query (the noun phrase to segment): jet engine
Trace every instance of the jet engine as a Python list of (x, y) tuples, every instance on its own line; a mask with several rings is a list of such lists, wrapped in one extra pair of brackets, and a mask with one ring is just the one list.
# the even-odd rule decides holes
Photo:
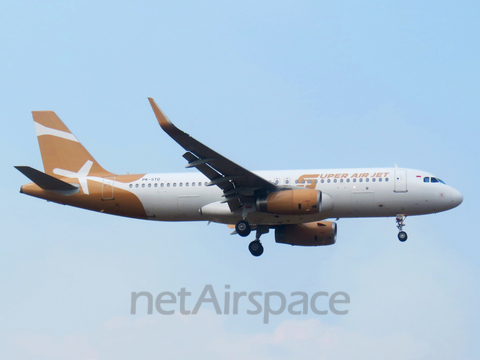
[(258, 198), (256, 203), (257, 207), (257, 211), (285, 215), (300, 215), (315, 214), (320, 212), (320, 209), (322, 197), (322, 192), (312, 189), (297, 189), (293, 190), (287, 190), (270, 193), (265, 196)]
[(328, 221), (324, 221), (320, 222), (315, 222), (293, 225), (284, 225), (275, 229), (275, 242), (280, 243), (301, 246), (314, 246), (331, 245), (336, 242), (337, 228), (336, 223)]

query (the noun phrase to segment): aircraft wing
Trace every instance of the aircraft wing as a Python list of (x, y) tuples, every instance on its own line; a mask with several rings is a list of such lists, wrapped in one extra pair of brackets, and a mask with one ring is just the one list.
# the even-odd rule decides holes
[(177, 128), (165, 115), (152, 98), (148, 98), (153, 110), (160, 125), (166, 133), (187, 151), (183, 156), (188, 162), (187, 168), (194, 167), (204, 174), (210, 181), (207, 186), (216, 185), (224, 191), (225, 200), (229, 205), (232, 211), (241, 206), (241, 199), (245, 196), (253, 196), (256, 190), (265, 189), (277, 189), (277, 186), (226, 158), (195, 139), (185, 132)]

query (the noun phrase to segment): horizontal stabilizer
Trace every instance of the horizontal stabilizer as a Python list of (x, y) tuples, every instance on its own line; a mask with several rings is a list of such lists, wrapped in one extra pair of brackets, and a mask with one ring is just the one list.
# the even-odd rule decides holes
[(78, 191), (78, 187), (65, 182), (28, 166), (15, 166), (15, 168), (21, 172), (33, 182), (37, 185), (44, 190), (49, 190), (54, 191), (65, 192)]

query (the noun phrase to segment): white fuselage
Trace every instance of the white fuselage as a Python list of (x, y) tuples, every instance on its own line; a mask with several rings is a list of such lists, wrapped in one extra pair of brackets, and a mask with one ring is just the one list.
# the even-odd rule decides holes
[[(424, 177), (434, 177), (430, 174), (419, 170), (396, 168), (367, 168), (361, 169), (286, 170), (276, 171), (259, 171), (253, 172), (265, 179), (280, 186), (303, 187), (322, 191), (322, 203), (326, 205), (318, 214), (301, 216), (269, 214), (255, 211), (255, 204), (251, 204), (248, 220), (256, 224), (271, 225), (303, 223), (331, 218), (360, 217), (390, 217), (398, 214), (417, 215), (441, 212), (458, 206), (464, 198), (457, 190), (440, 182), (424, 182)], [(217, 186), (205, 186), (209, 179), (199, 173), (167, 173), (163, 174), (147, 174), (138, 180), (130, 183), (115, 183), (115, 187), (123, 188), (135, 194), (143, 204), (149, 219), (165, 221), (211, 221), (230, 224), (234, 224), (243, 217), (241, 209), (232, 213), (226, 203), (222, 203), (223, 193)]]

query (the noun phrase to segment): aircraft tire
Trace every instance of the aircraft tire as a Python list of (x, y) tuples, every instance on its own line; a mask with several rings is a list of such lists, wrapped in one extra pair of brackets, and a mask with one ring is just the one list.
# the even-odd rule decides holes
[(253, 240), (249, 245), (249, 250), (253, 256), (257, 257), (262, 255), (264, 251), (263, 245), (257, 240)]
[(248, 222), (243, 220), (242, 220), (238, 222), (235, 227), (236, 232), (241, 236), (244, 237), (248, 236), (251, 232), (251, 228)]
[(406, 232), (404, 231), (400, 231), (398, 234), (398, 238), (401, 242), (405, 242), (406, 241), (408, 237)]

